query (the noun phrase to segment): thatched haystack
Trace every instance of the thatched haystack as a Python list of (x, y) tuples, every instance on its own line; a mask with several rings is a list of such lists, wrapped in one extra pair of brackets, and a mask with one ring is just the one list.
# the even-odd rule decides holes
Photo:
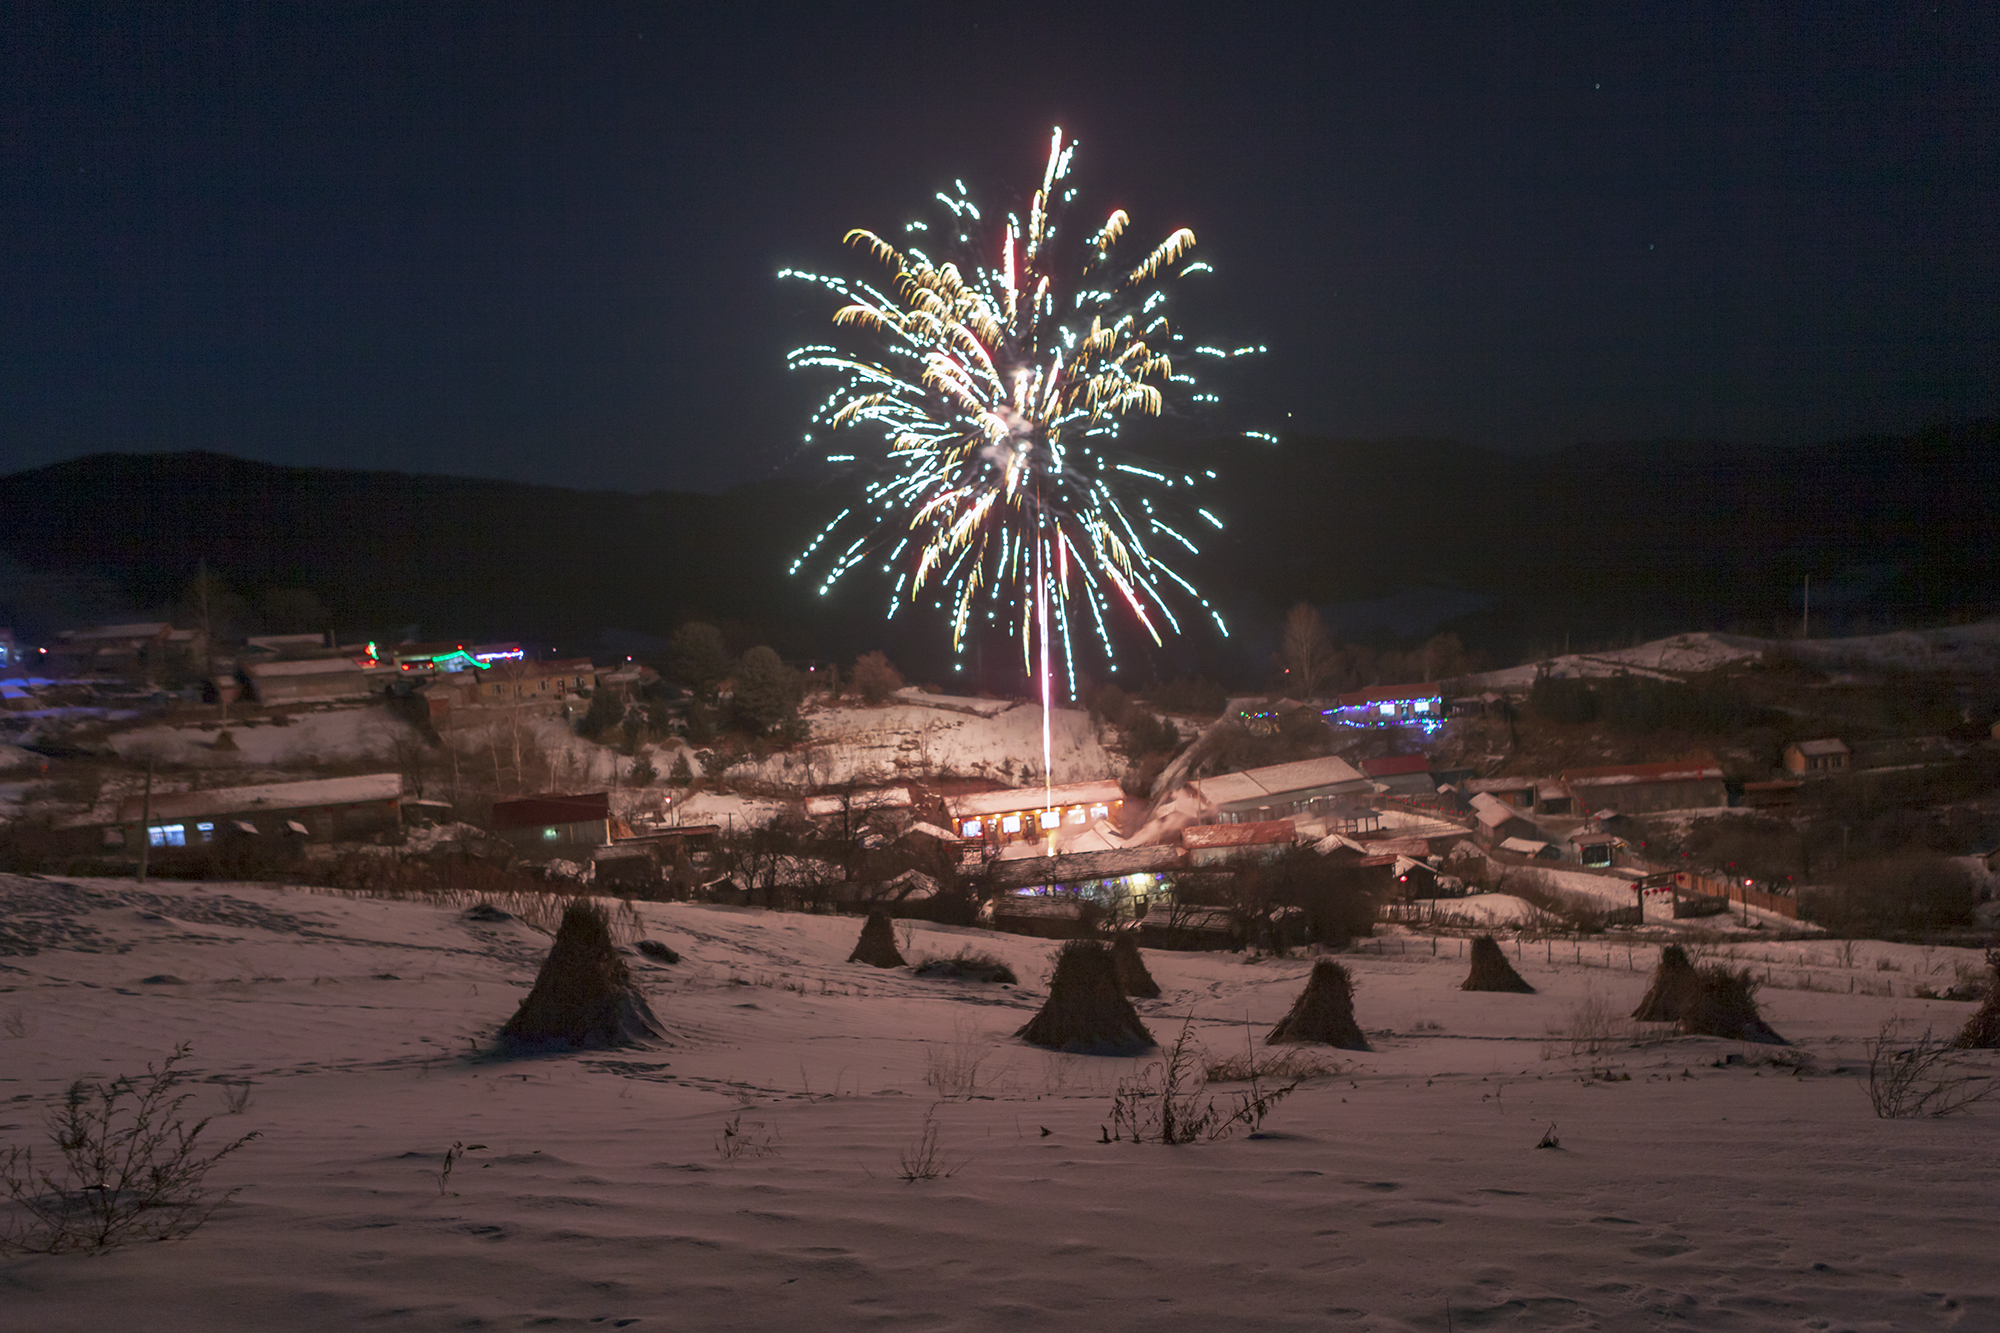
[(1139, 998), (1158, 998), (1162, 992), (1156, 981), (1152, 978), (1134, 939), (1129, 932), (1119, 932), (1111, 947), (1111, 956), (1116, 970), (1120, 991), (1127, 996)]
[(1491, 935), (1475, 937), (1472, 942), (1470, 972), (1461, 988), (1467, 991), (1533, 994), (1536, 989), (1524, 980), (1505, 957), (1504, 952)]
[(898, 950), (892, 921), (884, 911), (876, 910), (868, 913), (856, 945), (848, 961), (862, 963), (879, 968), (891, 968), (905, 966), (905, 961)]
[(1992, 984), (1982, 1004), (1953, 1042), (1954, 1047), (1961, 1049), (2000, 1049), (2000, 947), (1987, 950), (1986, 960), (1993, 973)]
[(1067, 943), (1059, 954), (1048, 997), (1038, 1015), (1016, 1033), (1029, 1043), (1070, 1053), (1098, 1055), (1135, 1055), (1158, 1046), (1120, 987), (1117, 969), (1110, 949), (1100, 941), (1078, 940)]
[(1691, 1035), (1707, 1035), (1742, 1041), (1782, 1045), (1789, 1044), (1765, 1023), (1754, 1000), (1755, 985), (1748, 968), (1736, 972), (1719, 964), (1697, 969), (1695, 983), (1685, 991), (1679, 1023), (1682, 1032)]
[(607, 914), (600, 905), (585, 899), (575, 899), (567, 907), (552, 946), (530, 993), (500, 1033), (503, 1042), (520, 1047), (603, 1049), (646, 1044), (665, 1035), (612, 942)]
[(1351, 976), (1341, 963), (1322, 958), (1316, 964), (1303, 991), (1289, 1012), (1267, 1035), (1267, 1044), (1314, 1042), (1351, 1050), (1371, 1050), (1354, 1017)]
[(1679, 1022), (1699, 981), (1697, 972), (1686, 952), (1679, 944), (1664, 946), (1647, 991), (1639, 1005), (1632, 1013), (1632, 1019), (1645, 1022)]

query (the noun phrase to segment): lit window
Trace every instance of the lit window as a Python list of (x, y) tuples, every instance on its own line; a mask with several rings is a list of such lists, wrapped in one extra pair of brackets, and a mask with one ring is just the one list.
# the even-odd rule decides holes
[(543, 832), (543, 836), (544, 840), (556, 840), (559, 836), (559, 830), (555, 827), (546, 827)]
[(1109, 814), (1109, 808), (1104, 804), (1099, 803), (1090, 807), (1090, 817), (1093, 819), (1100, 819), (1107, 818)]
[(975, 838), (982, 835), (982, 820), (972, 819), (963, 822), (961, 831), (962, 837)]
[(1384, 703), (1379, 706), (1380, 715), (1393, 717), (1396, 712), (1396, 707), (1394, 703)]
[(1430, 710), (1430, 701), (1426, 700), (1420, 700), (1415, 703), (1415, 711), (1420, 714), (1427, 714)]
[(161, 846), (182, 847), (186, 845), (185, 827), (179, 824), (160, 826), (149, 827), (149, 838), (152, 846)]
[(1060, 827), (1062, 820), (1061, 810), (1055, 809), (1046, 809), (1041, 812), (1039, 817), (1040, 827), (1044, 830), (1051, 830)]
[(1086, 821), (1086, 809), (1080, 805), (1069, 809), (1068, 814), (1068, 822), (1074, 824), (1081, 824)]
[(1016, 814), (1002, 816), (1001, 823), (1001, 828), (1004, 833), (1014, 834), (1020, 832), (1022, 827), (1021, 815)]
[(215, 826), (211, 821), (196, 824), (200, 842), (208, 842), (213, 840)]

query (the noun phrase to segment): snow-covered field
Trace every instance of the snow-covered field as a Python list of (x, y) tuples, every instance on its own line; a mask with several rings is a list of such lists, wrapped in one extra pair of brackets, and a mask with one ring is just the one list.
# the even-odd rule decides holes
[[(1593, 996), (1626, 1013), (1642, 992), (1648, 958), (1611, 944), (1524, 946), (1517, 964), (1539, 995), (1466, 994), (1457, 943), (1390, 934), (1348, 957), (1374, 1053), (1329, 1052), (1341, 1074), (1302, 1085), (1255, 1136), (1178, 1148), (1100, 1143), (1116, 1083), (1148, 1062), (1050, 1055), (1011, 1038), (1039, 1002), (1053, 944), (921, 924), (909, 928), (906, 957), (977, 947), (1011, 962), (1020, 987), (932, 980), (845, 963), (856, 921), (709, 907), (639, 904), (643, 930), (683, 953), (678, 967), (632, 958), (672, 1041), (658, 1050), (504, 1061), (479, 1053), (529, 985), (547, 940), (520, 921), (473, 922), (451, 907), (258, 888), (0, 878), (0, 1142), (35, 1141), (43, 1112), (71, 1078), (136, 1072), (185, 1039), (199, 1079), (248, 1081), (251, 1103), (210, 1130), (263, 1135), (216, 1172), (242, 1192), (191, 1239), (105, 1255), (0, 1259), (0, 1329), (578, 1328), (1691, 1329), (1989, 1329), (2000, 1327), (2000, 1099), (1952, 1120), (1876, 1120), (1856, 1069), (1864, 1040), (1889, 1016), (1954, 1028), (1971, 1006), (1910, 998), (1917, 984), (1946, 984), (1971, 952), (1815, 941), (1740, 947), (1743, 961), (1773, 974), (1761, 1002), (1792, 1052), (1699, 1039), (1620, 1040), (1594, 1053), (1552, 1036)], [(1308, 962), (1147, 952), (1164, 998), (1139, 1005), (1156, 1035), (1170, 1041), (1185, 1014), (1216, 1055), (1242, 1052), (1289, 1007)], [(898, 1166), (929, 1115), (955, 1175), (906, 1183)], [(203, 1112), (223, 1110), (221, 1083), (194, 1089)], [(452, 1143), (469, 1145), (446, 1182), (439, 1173)], [(748, 1151), (718, 1152), (726, 1121)], [(1843, 976), (1896, 994), (1844, 993)]]

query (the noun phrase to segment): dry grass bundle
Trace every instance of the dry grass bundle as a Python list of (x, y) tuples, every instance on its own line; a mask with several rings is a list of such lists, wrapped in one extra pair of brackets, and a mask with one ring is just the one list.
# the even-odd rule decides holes
[(1993, 982), (1982, 1004), (1951, 1044), (1957, 1049), (2000, 1049), (2000, 948), (1992, 948), (1986, 952), (1986, 961), (1994, 974)]
[(893, 923), (885, 912), (876, 909), (868, 914), (856, 945), (848, 961), (862, 963), (879, 968), (891, 968), (904, 966), (905, 962), (897, 947)]
[(502, 1042), (518, 1047), (611, 1048), (645, 1044), (665, 1035), (613, 944), (608, 915), (598, 903), (577, 898), (567, 906), (553, 944), (532, 989), (500, 1034)]
[(1288, 1013), (1266, 1036), (1267, 1044), (1306, 1042), (1325, 1044), (1344, 1049), (1367, 1051), (1371, 1049), (1354, 1018), (1351, 976), (1341, 964), (1329, 959), (1321, 959), (1316, 963), (1305, 988)]
[(1151, 976), (1134, 939), (1129, 933), (1119, 933), (1111, 946), (1111, 954), (1122, 993), (1128, 996), (1140, 998), (1159, 998), (1162, 989)]
[(1685, 950), (1678, 943), (1664, 947), (1647, 991), (1631, 1018), (1645, 1022), (1679, 1022), (1692, 995), (1699, 985), (1698, 974)]
[(1461, 988), (1466, 991), (1534, 994), (1535, 988), (1524, 980), (1505, 957), (1504, 952), (1491, 935), (1483, 935), (1472, 940), (1470, 972)]
[(1132, 1055), (1156, 1048), (1157, 1044), (1120, 988), (1117, 969), (1109, 948), (1099, 941), (1079, 940), (1066, 943), (1058, 957), (1047, 1000), (1037, 1015), (1016, 1034), (1032, 1044), (1075, 1054)]
[(1764, 1022), (1754, 999), (1755, 985), (1748, 968), (1736, 972), (1719, 964), (1698, 969), (1694, 984), (1685, 991), (1679, 1023), (1682, 1032), (1691, 1035), (1707, 1035), (1742, 1041), (1782, 1045), (1789, 1044)]

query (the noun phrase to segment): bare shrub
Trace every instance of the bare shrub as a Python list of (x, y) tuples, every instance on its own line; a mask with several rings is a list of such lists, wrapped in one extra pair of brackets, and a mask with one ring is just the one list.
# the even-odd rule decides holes
[(963, 1167), (963, 1161), (949, 1161), (941, 1144), (940, 1127), (936, 1119), (936, 1106), (927, 1109), (919, 1136), (903, 1148), (899, 1156), (899, 1176), (906, 1182), (924, 1181), (950, 1177)]
[(1933, 1036), (1929, 1028), (1910, 1046), (1898, 1046), (1898, 1020), (1889, 1019), (1868, 1044), (1867, 1092), (1876, 1115), (1882, 1118), (1938, 1117), (1957, 1113), (1992, 1094), (1997, 1088), (1992, 1076), (1968, 1066), (1949, 1042)]
[(1617, 1038), (1618, 1017), (1608, 1000), (1593, 991), (1565, 1010), (1565, 1022), (1549, 1030), (1549, 1035), (1556, 1040), (1544, 1049), (1544, 1058), (1553, 1058), (1560, 1053), (1559, 1044), (1567, 1041), (1568, 1056), (1593, 1055), (1614, 1044)]
[(0, 1252), (45, 1253), (105, 1250), (134, 1242), (179, 1239), (198, 1229), (235, 1191), (212, 1193), (204, 1183), (211, 1169), (259, 1135), (252, 1133), (212, 1148), (201, 1140), (210, 1119), (188, 1123), (180, 1111), (193, 1094), (182, 1092), (176, 1067), (191, 1049), (183, 1042), (157, 1068), (149, 1064), (145, 1076), (125, 1076), (100, 1085), (79, 1080), (70, 1085), (61, 1108), (49, 1112), (46, 1127), (62, 1161), (59, 1167), (37, 1166), (32, 1149), (14, 1146), (0, 1160), (0, 1185), (4, 1185), (11, 1214), (0, 1225)]
[(718, 1155), (723, 1161), (732, 1163), (744, 1157), (758, 1158), (775, 1155), (779, 1151), (778, 1136), (775, 1128), (763, 1122), (752, 1122), (749, 1126), (744, 1125), (742, 1112), (740, 1111), (724, 1123), (715, 1145)]
[(978, 1090), (984, 1064), (991, 1052), (985, 1040), (970, 1026), (962, 1022), (956, 1026), (953, 1041), (946, 1046), (926, 1046), (926, 1082), (943, 1098), (971, 1098)]
[(968, 947), (949, 957), (932, 957), (924, 959), (914, 969), (916, 976), (974, 980), (993, 983), (1016, 984), (1017, 977), (1010, 965), (993, 954), (973, 950)]
[(1991, 983), (1979, 1008), (1954, 1040), (1954, 1046), (1960, 1049), (1989, 1049), (2000, 1047), (2000, 948), (1987, 949), (1985, 960), (1991, 975)]
[(1190, 1015), (1164, 1059), (1147, 1067), (1138, 1077), (1121, 1079), (1114, 1094), (1112, 1123), (1102, 1129), (1103, 1143), (1124, 1140), (1179, 1145), (1226, 1138), (1242, 1127), (1256, 1133), (1272, 1109), (1299, 1086), (1296, 1080), (1282, 1087), (1265, 1088), (1257, 1076), (1253, 1060), (1250, 1090), (1234, 1094), (1235, 1106), (1220, 1106), (1204, 1093), (1206, 1060), (1199, 1046), (1192, 1040)]
[(1311, 1079), (1334, 1076), (1344, 1071), (1347, 1065), (1333, 1061), (1306, 1047), (1288, 1046), (1277, 1052), (1267, 1052), (1261, 1061), (1253, 1045), (1247, 1055), (1209, 1060), (1204, 1069), (1208, 1083), (1257, 1082), (1263, 1080), (1299, 1082)]

